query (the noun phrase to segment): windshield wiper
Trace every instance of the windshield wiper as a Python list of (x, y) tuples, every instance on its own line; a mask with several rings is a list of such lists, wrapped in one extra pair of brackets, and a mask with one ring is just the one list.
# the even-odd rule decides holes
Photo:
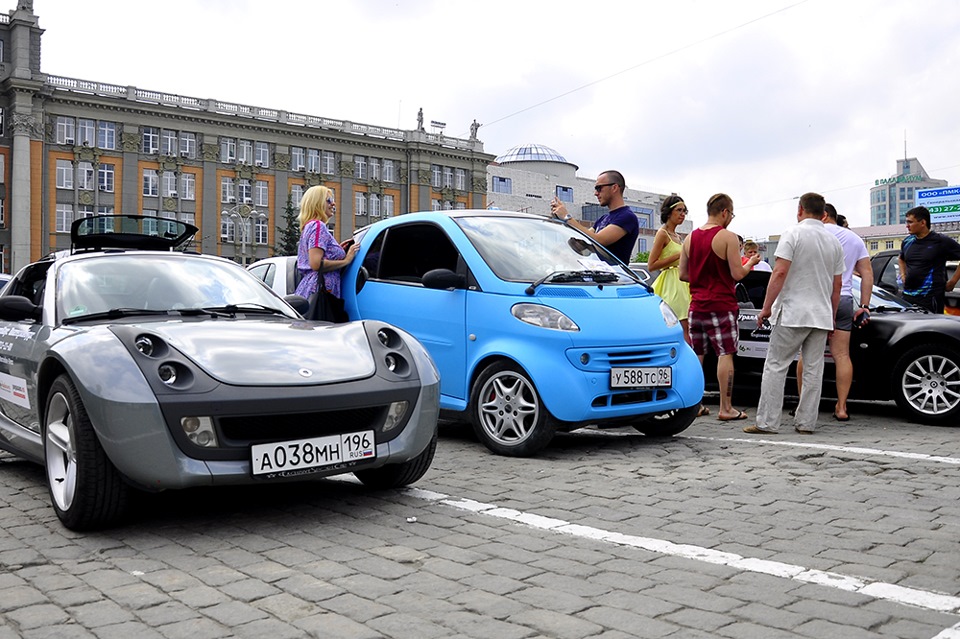
[(64, 318), (61, 323), (66, 324), (74, 323), (84, 321), (106, 319), (116, 319), (124, 317), (141, 316), (168, 315), (170, 311), (166, 310), (142, 309), (126, 307), (115, 308), (105, 311), (77, 316), (72, 316)]
[(620, 278), (616, 273), (599, 270), (573, 270), (569, 271), (554, 271), (537, 280), (525, 289), (525, 293), (532, 296), (538, 287), (546, 281), (561, 283), (579, 281), (591, 281), (599, 283), (606, 283), (616, 281)]
[(272, 314), (285, 315), (282, 310), (257, 303), (250, 302), (238, 304), (227, 304), (222, 306), (184, 309), (178, 310), (182, 315), (201, 314), (208, 314), (215, 317), (221, 314), (225, 315), (234, 316), (239, 313), (254, 314)]

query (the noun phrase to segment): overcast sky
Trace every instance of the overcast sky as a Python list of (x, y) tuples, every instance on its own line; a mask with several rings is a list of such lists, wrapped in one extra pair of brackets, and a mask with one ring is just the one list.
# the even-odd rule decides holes
[(554, 148), (590, 178), (609, 167), (623, 171), (629, 187), (683, 195), (698, 226), (705, 221), (705, 200), (721, 190), (734, 198), (736, 218), (731, 229), (747, 237), (766, 237), (796, 223), (796, 196), (818, 190), (857, 226), (869, 225), (869, 186), (895, 172), (897, 158), (916, 156), (931, 175), (960, 185), (960, 43), (960, 4), (955, 0), (798, 0), (726, 1), (701, 0), (577, 2), (565, 0), (404, 1), (172, 0), (152, 4), (122, 0), (34, 0), (34, 10), (43, 29), (42, 69), (45, 73), (407, 129), (415, 128), (417, 109), (423, 108), (425, 121), (445, 121), (447, 135), (466, 137), (475, 118), (485, 151), (497, 155), (515, 145), (534, 142)]

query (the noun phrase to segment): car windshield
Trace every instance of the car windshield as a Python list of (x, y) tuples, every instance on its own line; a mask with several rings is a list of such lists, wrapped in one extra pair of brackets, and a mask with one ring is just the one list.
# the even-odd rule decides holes
[(62, 321), (79, 319), (120, 309), (131, 315), (138, 310), (146, 314), (159, 311), (181, 311), (193, 309), (221, 309), (235, 306), (237, 310), (256, 309), (281, 313), (290, 317), (297, 317), (288, 306), (242, 268), (229, 262), (176, 253), (145, 254), (144, 253), (93, 256), (64, 263), (58, 273), (57, 292), (58, 316)]
[[(551, 220), (514, 217), (477, 216), (457, 218), (456, 221), (471, 242), (497, 276), (508, 281), (533, 282), (552, 275), (582, 272), (601, 272), (612, 276), (608, 283), (635, 283), (636, 281), (614, 256), (580, 232)], [(584, 281), (577, 278), (569, 281), (576, 283)]]
[[(900, 310), (913, 307), (910, 303), (877, 286), (872, 287), (870, 307), (883, 307), (889, 309), (896, 309)], [(856, 304), (860, 305), (860, 278), (854, 275), (852, 281), (852, 295)]]

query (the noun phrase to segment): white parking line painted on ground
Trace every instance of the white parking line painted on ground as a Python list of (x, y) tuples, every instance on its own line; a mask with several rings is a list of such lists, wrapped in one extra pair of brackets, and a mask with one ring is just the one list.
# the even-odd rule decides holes
[[(960, 597), (927, 591), (785, 563), (749, 557), (686, 544), (677, 544), (669, 541), (614, 532), (475, 501), (470, 499), (454, 498), (444, 494), (417, 488), (406, 488), (404, 493), (416, 498), (439, 503), (461, 510), (512, 521), (529, 527), (596, 541), (637, 548), (651, 552), (728, 566), (746, 572), (760, 573), (862, 594), (873, 598), (945, 613), (960, 613)], [(934, 639), (960, 639), (960, 635), (943, 634), (958, 628), (959, 624), (952, 629), (946, 630)]]
[(872, 456), (882, 456), (915, 460), (954, 465), (960, 465), (960, 458), (896, 451), (849, 446), (843, 446), (783, 440), (740, 438), (723, 438), (689, 435), (691, 436), (677, 436), (677, 438), (710, 441), (741, 443), (768, 444), (791, 447), (807, 448), (837, 452), (851, 453)]

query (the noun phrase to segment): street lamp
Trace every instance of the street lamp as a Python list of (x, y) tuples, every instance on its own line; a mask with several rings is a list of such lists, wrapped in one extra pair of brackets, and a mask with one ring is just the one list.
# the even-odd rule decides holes
[[(240, 223), (235, 223), (235, 227), (239, 226), (239, 232), (241, 245), (240, 262), (245, 267), (248, 259), (247, 252), (248, 235), (251, 231), (250, 221), (267, 219), (267, 215), (263, 212), (256, 210), (248, 204), (244, 203), (225, 210), (221, 211), (221, 218), (229, 218)], [(250, 246), (255, 247), (256, 243), (255, 235), (249, 238)]]

